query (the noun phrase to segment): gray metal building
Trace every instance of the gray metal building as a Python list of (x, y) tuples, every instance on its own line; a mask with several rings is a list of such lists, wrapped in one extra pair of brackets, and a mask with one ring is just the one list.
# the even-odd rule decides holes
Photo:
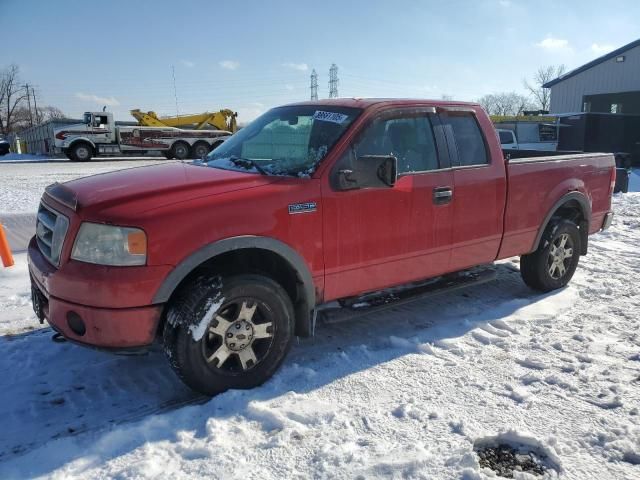
[(613, 113), (640, 114), (640, 38), (614, 51), (596, 59), (545, 84), (544, 88), (551, 88), (551, 96), (550, 113), (598, 112)]

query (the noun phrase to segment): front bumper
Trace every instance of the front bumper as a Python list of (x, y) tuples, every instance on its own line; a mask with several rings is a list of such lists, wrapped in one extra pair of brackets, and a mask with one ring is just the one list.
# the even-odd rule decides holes
[[(56, 289), (56, 284), (62, 283), (62, 273), (50, 265), (32, 241), (28, 249), (29, 269), (32, 283), (34, 307), (51, 326), (69, 340), (89, 346), (110, 349), (133, 349), (149, 346), (154, 341), (162, 312), (162, 305), (128, 306), (124, 308), (115, 308), (102, 305), (87, 305), (61, 298), (53, 293)], [(128, 281), (122, 273), (120, 283), (121, 288), (125, 283), (125, 290), (116, 290), (116, 292), (126, 291)], [(119, 298), (113, 298), (112, 302), (117, 303)], [(110, 285), (102, 286), (108, 290)], [(98, 284), (93, 288), (101, 288)], [(123, 299), (122, 304), (128, 303)], [(91, 300), (90, 295), (86, 299)]]

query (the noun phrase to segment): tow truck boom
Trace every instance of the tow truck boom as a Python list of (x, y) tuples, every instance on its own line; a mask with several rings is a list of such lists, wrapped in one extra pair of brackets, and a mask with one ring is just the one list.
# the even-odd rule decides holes
[(219, 130), (224, 130), (233, 133), (237, 132), (237, 113), (229, 109), (222, 109), (216, 112), (206, 112), (201, 114), (181, 115), (170, 117), (160, 117), (153, 111), (144, 112), (139, 109), (130, 110), (131, 115), (138, 121), (141, 126), (167, 127), (176, 127), (189, 126), (190, 129), (200, 130), (210, 125)]

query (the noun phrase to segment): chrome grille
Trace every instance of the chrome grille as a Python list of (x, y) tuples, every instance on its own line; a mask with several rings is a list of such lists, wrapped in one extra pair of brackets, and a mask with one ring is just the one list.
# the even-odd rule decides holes
[(60, 259), (60, 255), (69, 224), (68, 219), (63, 215), (57, 212), (41, 202), (37, 215), (36, 230), (36, 238), (37, 244), (41, 252), (53, 265), (58, 266)]

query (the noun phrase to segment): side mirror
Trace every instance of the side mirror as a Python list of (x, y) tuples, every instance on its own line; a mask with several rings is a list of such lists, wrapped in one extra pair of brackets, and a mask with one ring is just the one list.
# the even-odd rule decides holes
[(354, 160), (353, 165), (353, 169), (346, 168), (338, 170), (338, 175), (337, 182), (339, 190), (347, 190), (365, 188), (390, 188), (395, 185), (397, 178), (397, 157), (390, 155), (363, 155)]

